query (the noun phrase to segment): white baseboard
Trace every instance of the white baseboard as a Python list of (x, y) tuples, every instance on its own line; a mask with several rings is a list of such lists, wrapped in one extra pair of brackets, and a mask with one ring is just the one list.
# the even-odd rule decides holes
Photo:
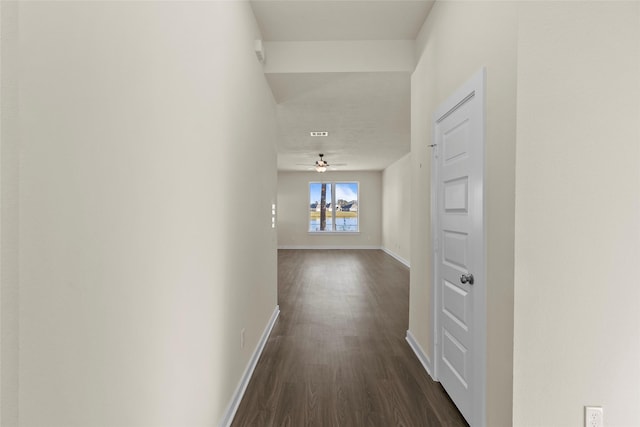
[(280, 312), (279, 306), (276, 306), (272, 315), (262, 335), (239, 383), (220, 424), (220, 427), (229, 427), (231, 424), (254, 371), (258, 361), (265, 346), (268, 338), (274, 326)]
[(407, 330), (406, 339), (410, 346), (425, 369), (431, 378), (435, 380), (432, 369), (431, 361), (413, 335), (411, 331)]
[(401, 257), (393, 252), (386, 248), (382, 247), (381, 249), (386, 253), (397, 260), (403, 264), (407, 267), (410, 268), (410, 262)]
[(295, 250), (330, 250), (339, 249), (362, 250), (379, 250), (382, 248), (379, 246), (360, 246), (338, 245), (325, 245), (311, 246), (303, 245), (299, 246), (291, 245), (283, 245), (278, 247), (278, 249)]

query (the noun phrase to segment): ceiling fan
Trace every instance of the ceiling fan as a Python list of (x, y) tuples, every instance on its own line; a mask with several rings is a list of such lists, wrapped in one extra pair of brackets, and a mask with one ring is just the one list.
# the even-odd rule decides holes
[[(325, 172), (330, 165), (329, 165), (327, 161), (323, 159), (324, 154), (320, 153), (319, 155), (320, 159), (315, 162), (314, 167), (317, 172), (321, 173)], [(346, 166), (346, 163), (333, 163), (333, 166)]]
[(319, 155), (320, 159), (315, 162), (315, 167), (316, 171), (321, 173), (326, 171), (329, 165), (323, 158), (324, 155), (321, 152)]
[[(320, 153), (319, 155), (319, 159), (309, 168), (311, 171), (312, 167), (316, 171), (320, 173), (327, 171), (327, 169), (330, 165), (329, 164), (325, 159), (324, 161), (324, 154)], [(334, 163), (333, 166), (344, 166), (347, 164), (345, 163)], [(297, 164), (303, 166), (309, 166), (306, 164)]]

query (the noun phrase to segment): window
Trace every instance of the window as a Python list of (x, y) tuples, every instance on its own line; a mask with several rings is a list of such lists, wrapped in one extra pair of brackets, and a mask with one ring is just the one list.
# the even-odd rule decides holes
[(311, 182), (309, 185), (309, 232), (359, 232), (358, 182)]

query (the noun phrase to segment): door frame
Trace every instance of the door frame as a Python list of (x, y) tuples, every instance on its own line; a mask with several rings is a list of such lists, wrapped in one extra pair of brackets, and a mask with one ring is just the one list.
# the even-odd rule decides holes
[(432, 245), (431, 257), (432, 273), (431, 300), (432, 334), (431, 338), (434, 381), (438, 381), (439, 371), (438, 353), (441, 349), (438, 341), (440, 322), (441, 305), (438, 279), (440, 274), (437, 261), (440, 248), (438, 204), (438, 184), (440, 175), (439, 158), (439, 148), (436, 144), (436, 125), (472, 97), (476, 98), (481, 108), (481, 143), (480, 158), (482, 174), (482, 189), (479, 200), (475, 201), (483, 206), (479, 210), (479, 221), (473, 221), (473, 232), (479, 239), (481, 258), (473, 272), (475, 280), (474, 286), (473, 315), (474, 332), (473, 337), (473, 359), (472, 420), (469, 425), (485, 427), (486, 423), (486, 345), (487, 330), (486, 313), (486, 209), (484, 185), (486, 178), (485, 156), (486, 144), (486, 100), (485, 96), (486, 80), (486, 68), (482, 67), (466, 82), (437, 107), (432, 116), (431, 194), (431, 229)]

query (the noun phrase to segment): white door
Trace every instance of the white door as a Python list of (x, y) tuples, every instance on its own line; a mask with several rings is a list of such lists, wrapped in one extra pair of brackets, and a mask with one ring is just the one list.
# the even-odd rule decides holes
[(485, 425), (484, 397), (486, 314), (485, 303), (483, 185), (484, 163), (484, 70), (482, 70), (446, 101), (434, 114), (434, 184), (432, 188), (435, 206), (434, 241), (434, 307), (436, 376), (471, 426)]

